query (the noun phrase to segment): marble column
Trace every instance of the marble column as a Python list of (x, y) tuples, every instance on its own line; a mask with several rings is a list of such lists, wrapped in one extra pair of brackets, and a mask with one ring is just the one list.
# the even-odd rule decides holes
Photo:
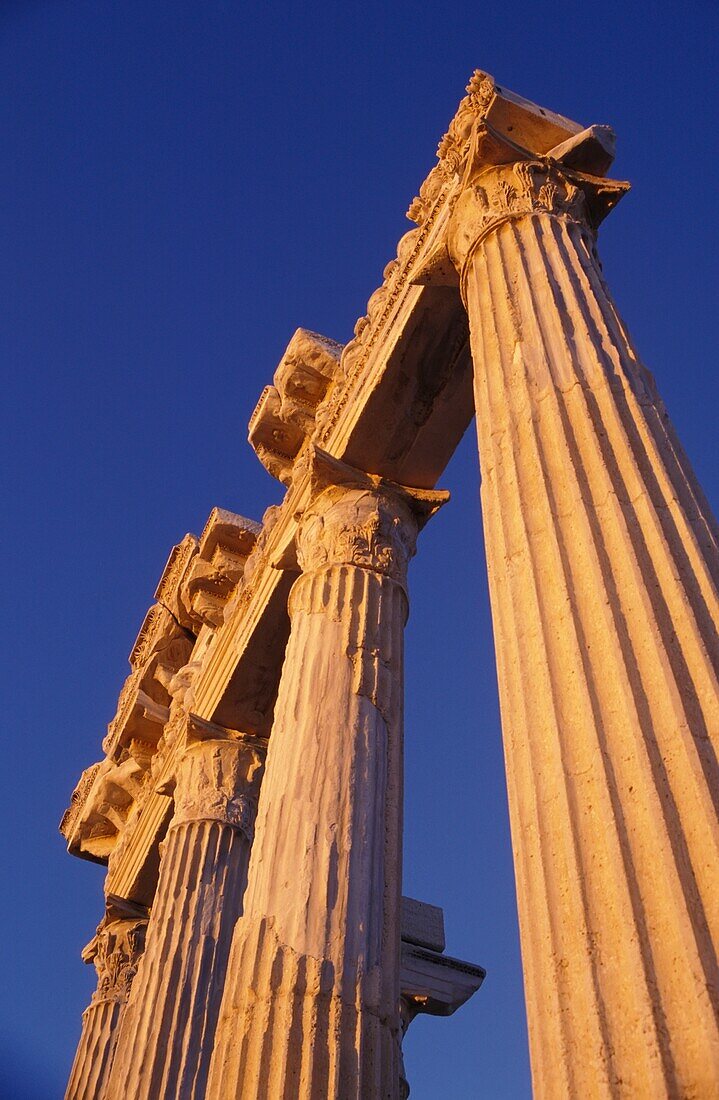
[(543, 161), (518, 163), (477, 173), (455, 207), (449, 243), (470, 320), (485, 532), (506, 758), (535, 1097), (695, 1098), (714, 1096), (719, 1086), (719, 806), (717, 648), (719, 560), (717, 528), (648, 373), (639, 361), (605, 284), (595, 250), (594, 228), (619, 195), (620, 185), (571, 173)]
[(257, 797), (264, 757), (264, 742), (239, 734), (223, 737), (221, 728), (188, 715), (184, 736), (189, 739), (176, 771), (174, 815), (163, 843), (157, 892), (148, 928), (147, 945), (122, 1022), (115, 1058), (105, 1100), (199, 1100), (203, 1097), (233, 928), (242, 909)]
[(98, 929), (97, 934), (83, 952), (83, 961), (94, 963), (98, 978), (97, 988), (88, 1007), (83, 1014), (82, 1030), (64, 1100), (102, 1100), (114, 1056), (119, 1024), (144, 946), (147, 918), (137, 914), (122, 918), (114, 905)]
[(243, 916), (235, 932), (207, 1094), (213, 1100), (305, 1100), (399, 1097), (399, 981), (402, 791), (403, 690), (403, 631), (407, 613), (406, 571), (418, 530), (447, 494), (415, 492), (383, 483), (315, 452), (313, 499), (299, 523), (298, 558), (302, 572), (290, 595), (291, 628), (270, 741)]

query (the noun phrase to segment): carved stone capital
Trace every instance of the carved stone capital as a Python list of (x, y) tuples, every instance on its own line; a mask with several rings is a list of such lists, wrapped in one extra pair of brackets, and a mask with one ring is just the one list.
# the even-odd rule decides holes
[(617, 203), (628, 188), (628, 184), (561, 169), (549, 157), (541, 160), (522, 160), (483, 169), (468, 184), (456, 202), (448, 229), (446, 246), (451, 260), (460, 273), (460, 284), (463, 288), (463, 273), (475, 250), (486, 237), (506, 222), (534, 215), (543, 215), (567, 219), (579, 223), (592, 235), (601, 221)]
[(90, 1004), (106, 1001), (126, 1002), (145, 944), (145, 936), (148, 920), (144, 917), (127, 919), (105, 920), (99, 927), (96, 935), (83, 951), (82, 955), (84, 962), (94, 962), (98, 977), (98, 984)]
[(265, 756), (265, 744), (261, 739), (237, 736), (232, 738), (201, 740), (190, 743), (182, 756), (177, 768), (174, 794), (175, 808), (171, 828), (194, 821), (216, 821), (230, 826), (244, 833), (249, 842), (252, 838), (259, 791)]
[(418, 529), (416, 521), (410, 510), (401, 499), (373, 488), (347, 488), (335, 486), (324, 490), (304, 515), (298, 532), (298, 559), (304, 573), (332, 565), (354, 565), (390, 576), (401, 583), (405, 582), (408, 562), (414, 553)]
[(312, 459), (312, 486), (316, 494), (300, 520), (297, 538), (297, 556), (300, 567), (305, 574), (333, 565), (352, 565), (389, 576), (404, 585), (408, 563), (415, 551), (417, 534), (426, 521), (449, 498), (447, 493), (407, 489), (350, 467), (315, 448)]

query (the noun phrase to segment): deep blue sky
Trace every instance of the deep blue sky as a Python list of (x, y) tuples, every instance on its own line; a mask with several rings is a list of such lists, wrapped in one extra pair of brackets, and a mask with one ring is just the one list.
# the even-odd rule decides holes
[[(95, 976), (78, 958), (102, 913), (100, 869), (67, 856), (56, 826), (80, 771), (95, 759), (127, 668), (126, 659), (170, 546), (187, 530), (199, 531), (214, 504), (257, 518), (280, 494), (245, 442), (248, 415), (298, 324), (345, 341), (408, 224), (403, 218), (473, 68), (480, 65), (517, 92), (585, 123), (610, 122), (620, 137), (616, 174), (633, 180), (634, 189), (603, 227), (600, 246), (608, 279), (714, 505), (719, 501), (715, 432), (719, 386), (716, 370), (719, 114), (715, 85), (719, 20), (715, 3), (441, 3), (241, 4), (231, 0), (2, 0), (0, 7), (0, 274), (3, 419), (5, 647), (2, 906), (3, 980), (0, 986), (0, 1095), (13, 1100), (51, 1100), (61, 1094)], [(407, 665), (406, 893), (444, 906), (449, 951), (487, 967), (486, 986), (453, 1020), (417, 1020), (406, 1045), (413, 1100), (529, 1097), (528, 1062), (492, 645), (479, 518), (476, 448), (470, 431), (443, 480), (454, 500), (426, 529), (413, 570)]]

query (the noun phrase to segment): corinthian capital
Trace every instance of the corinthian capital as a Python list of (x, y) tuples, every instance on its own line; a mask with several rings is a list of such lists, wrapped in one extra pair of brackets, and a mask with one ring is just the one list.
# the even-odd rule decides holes
[[(257, 802), (265, 755), (265, 741), (240, 734), (222, 737), (197, 740), (188, 744), (177, 767), (174, 795), (175, 809), (171, 827), (194, 821), (216, 821), (230, 826), (244, 833), (248, 840), (252, 839)], [(196, 727), (210, 727), (211, 723), (203, 723), (194, 716), (188, 716)], [(209, 731), (205, 728), (202, 732), (206, 738)]]
[(135, 919), (105, 920), (99, 927), (96, 935), (83, 951), (83, 961), (94, 963), (98, 977), (98, 985), (92, 999), (92, 1004), (104, 1001), (113, 1001), (124, 1003), (127, 999), (140, 958), (144, 950), (147, 918), (133, 918)]
[(407, 565), (414, 553), (418, 531), (448, 498), (448, 493), (409, 489), (350, 467), (315, 448), (312, 457), (312, 475), (313, 499), (301, 518), (297, 539), (297, 559), (304, 574), (334, 565), (352, 565), (389, 576), (404, 585), (406, 579)]
[(548, 157), (534, 160), (518, 160), (512, 163), (485, 167), (472, 176), (456, 203), (448, 231), (447, 246), (450, 257), (460, 271), (476, 247), (489, 235), (506, 222), (534, 215), (544, 215), (567, 219), (579, 223), (593, 236), (599, 224), (627, 191), (629, 184), (564, 169)]

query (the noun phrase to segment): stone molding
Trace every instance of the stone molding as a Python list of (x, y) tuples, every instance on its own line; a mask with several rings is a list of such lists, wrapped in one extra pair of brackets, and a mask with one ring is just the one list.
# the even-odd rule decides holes
[(261, 529), (260, 524), (224, 509), (216, 508), (212, 510), (199, 541), (197, 554), (190, 560), (182, 578), (179, 596), (188, 625), (197, 634), (204, 624), (213, 630), (222, 623), (226, 603), (243, 580), (245, 565), (253, 550)]
[(305, 442), (314, 433), (316, 412), (338, 372), (343, 345), (319, 334), (301, 328), (296, 330), (274, 374), (273, 385), (265, 387), (250, 420), (249, 427), (249, 441), (258, 457), (270, 474), (287, 485), (292, 479), (295, 461)]
[[(132, 671), (125, 682), (118, 698), (118, 704), (115, 716), (109, 724), (107, 735), (103, 741), (103, 748), (109, 757), (120, 758), (134, 737), (143, 741), (156, 744), (162, 734), (162, 728), (168, 717), (168, 709), (167, 702), (159, 702), (151, 697), (145, 689), (149, 686), (159, 695), (152, 669), (144, 667)], [(177, 659), (183, 664), (190, 650), (189, 643), (187, 647), (178, 653)]]
[(223, 508), (215, 507), (211, 511), (200, 538), (188, 533), (172, 550), (155, 592), (155, 598), (183, 629), (193, 635), (198, 635), (204, 625), (214, 629), (221, 623), (225, 604), (242, 578), (246, 560), (252, 552), (261, 526), (254, 521)]
[(69, 807), (64, 812), (59, 827), (61, 834), (69, 841), (76, 827), (79, 818), (102, 765), (102, 762), (96, 762), (83, 771), (72, 793)]
[(156, 746), (168, 717), (169, 696), (168, 685), (174, 674), (188, 661), (195, 639), (177, 620), (174, 614), (163, 604), (159, 602), (152, 605), (146, 615), (129, 656), (131, 671), (120, 692), (115, 715), (109, 724), (103, 746), (106, 755), (119, 762), (125, 757), (134, 739)]
[(157, 586), (154, 596), (155, 600), (164, 606), (176, 617), (178, 610), (179, 588), (188, 567), (198, 548), (198, 538), (193, 534), (188, 532), (180, 542), (173, 546)]
[(254, 549), (261, 525), (223, 509), (213, 508), (199, 540), (189, 533), (171, 552), (155, 594), (156, 602), (149, 608), (129, 656), (131, 670), (121, 690), (114, 719), (109, 723), (103, 746), (106, 757), (82, 774), (60, 825), (71, 853), (104, 863), (117, 846), (135, 809), (145, 804), (148, 792), (147, 775), (156, 776), (163, 769), (158, 748), (166, 745), (175, 720), (175, 693), (191, 704), (191, 678), (200, 666), (198, 655), (206, 650), (230, 596), (242, 585), (245, 563)]
[(446, 133), (441, 137), (437, 150), (438, 163), (421, 186), (419, 195), (414, 198), (407, 212), (407, 218), (421, 226), (428, 220), (435, 202), (446, 184), (460, 178), (464, 172), (470, 153), (472, 132), (477, 125), (481, 125), (487, 117), (491, 106), (496, 96), (496, 86), (492, 77), (482, 70), (475, 70), (466, 88), (467, 95), (462, 99)]
[(60, 830), (67, 841), (70, 852), (98, 862), (106, 862), (136, 803), (143, 790), (150, 760), (148, 752), (155, 748), (133, 740), (134, 755), (128, 755), (119, 765), (109, 758), (97, 763), (84, 772), (72, 796), (70, 806), (61, 819)]

